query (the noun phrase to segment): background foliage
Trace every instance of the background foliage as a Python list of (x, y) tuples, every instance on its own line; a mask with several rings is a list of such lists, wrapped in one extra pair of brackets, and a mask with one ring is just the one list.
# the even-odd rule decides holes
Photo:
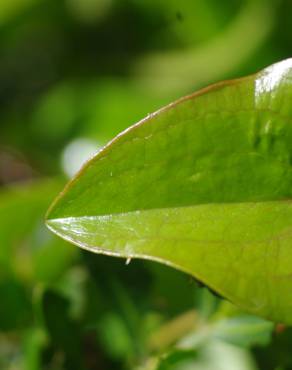
[(197, 369), (292, 370), (291, 350), (292, 330), (247, 315), (200, 286), (188, 276), (152, 262), (133, 261), (127, 266), (123, 260), (100, 256), (81, 251), (53, 236), (44, 226), (44, 214), (52, 199), (86, 159), (118, 132), (170, 101), (215, 81), (249, 74), (277, 61), (291, 56), (292, 41), (291, 24), (292, 3), (288, 0), (252, 0), (248, 1), (214, 0), (168, 0), (2, 0), (0, 6), (0, 296), (0, 368), (12, 370), (25, 369), (79, 370), (109, 369), (178, 370)]

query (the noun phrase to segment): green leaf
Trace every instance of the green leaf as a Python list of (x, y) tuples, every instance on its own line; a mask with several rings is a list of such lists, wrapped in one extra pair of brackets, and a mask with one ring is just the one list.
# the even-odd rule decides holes
[(52, 235), (43, 225), (43, 220), (47, 206), (55, 193), (62, 185), (61, 180), (43, 180), (26, 184), (2, 188), (0, 194), (0, 283), (3, 276), (10, 275), (16, 275), (18, 279), (25, 280), (30, 279), (34, 281), (40, 281), (48, 283), (56, 280), (72, 262), (76, 253), (68, 244)]
[(192, 369), (201, 370), (249, 370), (256, 370), (257, 368), (252, 357), (248, 351), (222, 342), (212, 342), (197, 350), (190, 350), (174, 349), (166, 353), (159, 357), (149, 359), (149, 360), (144, 366), (137, 369), (138, 370), (188, 370)]
[(15, 262), (13, 259), (13, 255), (18, 246), (40, 221), (44, 214), (47, 204), (51, 201), (53, 193), (57, 191), (61, 184), (61, 182), (53, 181), (37, 181), (37, 182), (26, 184), (26, 185), (1, 188), (0, 197), (0, 266), (4, 269), (9, 269)]
[(219, 83), (179, 100), (144, 119), (121, 134), (90, 160), (59, 196), (48, 212), (47, 223), (50, 229), (65, 239), (93, 252), (128, 258), (145, 258), (162, 262), (191, 274), (245, 310), (264, 317), (287, 323), (292, 323), (292, 250), (291, 246), (292, 204), (290, 200), (292, 193), (292, 58), (274, 65), (254, 75), (240, 79)]
[(171, 352), (162, 358), (160, 363), (156, 370), (177, 370), (181, 369), (181, 370), (193, 367), (194, 369), (196, 365), (197, 354), (196, 351), (188, 351), (176, 350)]
[(271, 342), (274, 325), (272, 322), (254, 316), (243, 314), (241, 314), (236, 316), (222, 319), (214, 322), (206, 322), (200, 326), (193, 330), (179, 341), (178, 346), (179, 348), (188, 349), (196, 349), (201, 347), (214, 340), (220, 341), (241, 347), (249, 347), (266, 346)]
[(215, 326), (213, 331), (212, 336), (223, 341), (243, 347), (247, 347), (252, 346), (259, 345), (263, 346), (268, 345), (271, 339), (271, 336), (274, 325), (270, 322), (253, 316), (245, 315), (234, 317), (219, 321)]
[(46, 342), (46, 335), (42, 329), (37, 327), (32, 327), (24, 333), (22, 340), (23, 342), (22, 347), (24, 357), (23, 362), (23, 368), (26, 370), (37, 370), (41, 368), (41, 360), (42, 352), (45, 346)]

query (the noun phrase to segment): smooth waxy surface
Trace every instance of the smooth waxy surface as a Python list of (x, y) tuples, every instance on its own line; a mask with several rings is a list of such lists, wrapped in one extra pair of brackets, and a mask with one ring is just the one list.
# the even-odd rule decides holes
[(120, 135), (93, 158), (64, 190), (54, 203), (48, 213), (47, 225), (60, 236), (94, 252), (120, 256), (128, 258), (137, 257), (153, 259), (169, 264), (192, 274), (246, 310), (279, 321), (292, 323), (292, 205), (290, 201), (292, 193), (292, 60), (287, 60), (274, 65), (255, 75), (241, 79), (217, 84), (176, 102), (149, 116)]

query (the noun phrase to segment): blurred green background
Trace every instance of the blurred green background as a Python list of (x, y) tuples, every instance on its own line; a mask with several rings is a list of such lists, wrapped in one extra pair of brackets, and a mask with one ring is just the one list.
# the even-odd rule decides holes
[(187, 275), (152, 262), (133, 261), (127, 266), (123, 260), (91, 254), (56, 238), (44, 227), (44, 214), (53, 198), (86, 160), (120, 131), (162, 106), (207, 84), (252, 73), (274, 62), (290, 57), (292, 53), (292, 33), (291, 24), (292, 4), (289, 0), (56, 0), (0, 0), (0, 370), (76, 370), (132, 369), (149, 370), (292, 370), (292, 330), (248, 315), (200, 286)]

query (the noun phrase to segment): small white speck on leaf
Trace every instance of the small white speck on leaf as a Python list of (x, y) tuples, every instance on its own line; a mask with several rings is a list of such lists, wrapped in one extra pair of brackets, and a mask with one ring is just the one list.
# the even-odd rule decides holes
[(125, 264), (128, 265), (129, 265), (129, 264), (131, 261), (131, 257), (128, 257), (126, 260)]

